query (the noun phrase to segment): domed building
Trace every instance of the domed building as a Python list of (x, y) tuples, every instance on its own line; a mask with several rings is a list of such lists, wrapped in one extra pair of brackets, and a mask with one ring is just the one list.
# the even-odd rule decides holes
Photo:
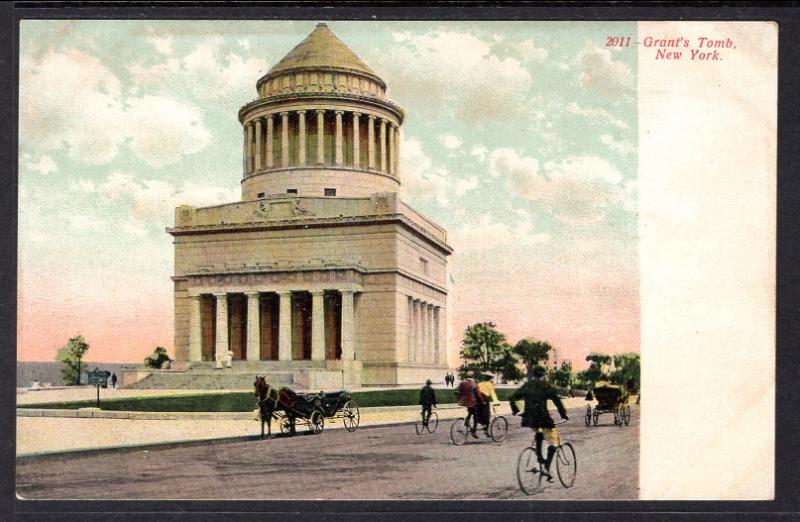
[(259, 98), (239, 109), (239, 119), (243, 127), (243, 169), (241, 201), (210, 207), (178, 206), (174, 226), (167, 231), (174, 237), (175, 259), (174, 292), (176, 360), (193, 373), (213, 372), (217, 357), (233, 353), (232, 369), (220, 373), (249, 376), (267, 374), (269, 380), (309, 389), (419, 383), (428, 378), (441, 380), (447, 369), (446, 266), (451, 249), (444, 229), (400, 200), (400, 132), (405, 112), (386, 98), (386, 83), (322, 23), (256, 83)]

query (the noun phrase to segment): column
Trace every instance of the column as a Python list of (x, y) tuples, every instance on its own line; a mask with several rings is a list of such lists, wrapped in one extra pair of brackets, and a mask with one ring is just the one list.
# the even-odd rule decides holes
[(406, 353), (405, 362), (410, 362), (412, 357), (413, 341), (413, 300), (411, 296), (407, 296), (407, 317), (406, 340)]
[(373, 171), (375, 167), (375, 158), (374, 143), (375, 137), (374, 126), (375, 116), (368, 115), (368, 168)]
[(425, 352), (424, 346), (425, 340), (425, 323), (424, 312), (425, 302), (420, 301), (418, 305), (417, 341), (416, 362), (424, 362)]
[(317, 164), (323, 165), (324, 163), (324, 110), (317, 110)]
[(431, 364), (435, 360), (434, 349), (434, 332), (433, 309), (433, 304), (428, 304), (426, 308), (426, 323), (427, 351), (425, 362)]
[(311, 357), (312, 361), (320, 361), (325, 360), (324, 313), (324, 293), (321, 291), (315, 291), (310, 293), (312, 294), (312, 329), (311, 334), (312, 340)]
[(420, 362), (427, 363), (429, 354), (429, 342), (428, 344), (429, 337), (428, 304), (424, 302), (421, 305), (421, 353)]
[(243, 127), (243, 151), (242, 155), (243, 161), (243, 176), (246, 177), (248, 173), (247, 164), (248, 163), (247, 156), (247, 127), (246, 123)]
[(400, 130), (399, 126), (395, 127), (394, 139), (395, 143), (394, 162), (395, 165), (394, 170), (395, 175), (398, 179), (400, 176)]
[(395, 174), (395, 158), (396, 152), (394, 136), (395, 134), (395, 128), (394, 124), (390, 124), (388, 128), (388, 135), (389, 151), (388, 174)]
[(255, 170), (259, 170), (263, 168), (262, 149), (262, 122), (260, 118), (255, 121)]
[(189, 333), (189, 352), (188, 357), (190, 362), (201, 361), (202, 357), (202, 340), (201, 317), (201, 297), (199, 296), (190, 296)]
[(268, 115), (267, 118), (267, 126), (266, 149), (266, 168), (271, 169), (273, 166), (274, 152), (273, 148), (274, 126), (274, 119), (272, 115)]
[(227, 297), (227, 293), (223, 293), (219, 294), (215, 294), (216, 302), (216, 354), (221, 354), (223, 360), (227, 359), (227, 353), (229, 349), (228, 338), (229, 329), (228, 324)]
[(354, 111), (353, 116), (353, 168), (360, 168), (360, 137), (359, 133), (360, 131), (359, 124), (360, 113)]
[(352, 290), (341, 290), (342, 302), (342, 306), (341, 311), (342, 315), (341, 328), (342, 361), (350, 361), (354, 360), (355, 352), (355, 328), (354, 305), (353, 301), (354, 293)]
[(381, 172), (386, 172), (387, 165), (386, 142), (386, 136), (387, 138), (386, 129), (386, 120), (382, 119), (380, 127), (380, 168)]
[(253, 126), (252, 122), (247, 124), (247, 172), (250, 173), (253, 171)]
[(441, 353), (440, 342), (440, 327), (441, 323), (440, 316), (440, 307), (436, 306), (433, 310), (434, 330), (434, 363), (438, 366), (443, 363), (443, 358)]
[(282, 152), (281, 160), (281, 164), (283, 168), (289, 167), (289, 149), (288, 126), (288, 120), (289, 112), (281, 112), (281, 154)]
[(343, 123), (342, 119), (343, 111), (335, 111), (335, 163), (337, 166), (341, 166), (343, 162)]
[(298, 117), (299, 134), (298, 137), (299, 144), (298, 149), (298, 165), (303, 166), (306, 164), (306, 116), (305, 118), (306, 111), (302, 110), (297, 111)]
[(291, 361), (291, 346), (292, 342), (291, 321), (291, 292), (278, 292), (279, 298), (279, 306), (280, 310), (279, 315), (279, 361)]
[(247, 334), (246, 357), (246, 361), (256, 361), (260, 359), (260, 311), (259, 307), (260, 303), (258, 292), (248, 292), (247, 315)]
[(418, 345), (419, 341), (419, 300), (413, 299), (412, 320), (412, 347), (410, 361), (412, 362), (416, 362), (418, 357), (417, 356), (419, 349)]

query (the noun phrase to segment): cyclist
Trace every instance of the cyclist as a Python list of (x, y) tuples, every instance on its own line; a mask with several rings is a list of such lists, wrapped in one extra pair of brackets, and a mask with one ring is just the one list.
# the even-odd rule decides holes
[(435, 392), (431, 385), (432, 381), (428, 379), (425, 386), (420, 391), (419, 402), (422, 407), (422, 416), (423, 426), (427, 426), (431, 415), (432, 407), (437, 407)]
[[(562, 419), (568, 420), (567, 413), (554, 387), (544, 380), (545, 370), (542, 366), (535, 366), (532, 372), (532, 379), (527, 382), (512, 395), (510, 401), (512, 413), (516, 415), (519, 411), (515, 403), (516, 400), (525, 399), (525, 409), (522, 417), (522, 426), (535, 430), (535, 450), (539, 464), (544, 464), (546, 478), (550, 482), (554, 481), (549, 472), (550, 466), (557, 447), (560, 443), (559, 433), (548, 411), (547, 400), (553, 401)], [(542, 443), (545, 436), (550, 443), (546, 458), (542, 457)]]
[(483, 429), (487, 436), (490, 436), (488, 430), (491, 419), (491, 405), (500, 403), (492, 381), (494, 376), (490, 373), (483, 373), (480, 377), (480, 381), (478, 385), (478, 390), (483, 401), (482, 405), (480, 407), (480, 418), (479, 422), (483, 425)]
[(477, 438), (476, 429), (477, 419), (480, 407), (482, 403), (481, 397), (476, 383), (473, 378), (474, 372), (470, 370), (466, 374), (466, 379), (461, 382), (456, 392), (458, 399), (458, 404), (467, 408), (467, 416), (465, 420), (465, 424), (473, 438)]

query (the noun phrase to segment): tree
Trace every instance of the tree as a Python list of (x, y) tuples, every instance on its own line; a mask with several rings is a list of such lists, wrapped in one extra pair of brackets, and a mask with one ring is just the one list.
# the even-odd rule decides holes
[(592, 352), (586, 357), (586, 361), (590, 362), (590, 366), (578, 374), (578, 378), (592, 387), (597, 382), (603, 380), (609, 380), (608, 373), (605, 371), (604, 366), (610, 364), (612, 360), (611, 356), (598, 352)]
[(547, 341), (541, 341), (528, 337), (517, 342), (513, 349), (513, 351), (526, 366), (527, 375), (531, 375), (533, 368), (549, 359), (549, 353), (553, 348)]
[(631, 381), (633, 382), (634, 390), (638, 390), (640, 382), (640, 354), (636, 353), (626, 353), (613, 356), (615, 369), (611, 372), (610, 377), (611, 382), (615, 384), (624, 385)]
[(62, 370), (62, 376), (64, 384), (69, 385), (80, 385), (81, 365), (82, 359), (89, 348), (89, 346), (81, 335), (77, 335), (76, 337), (70, 338), (67, 344), (59, 349), (56, 356), (56, 361), (64, 363), (65, 367)]
[[(465, 360), (463, 364), (459, 369), (459, 374), (463, 377), (467, 371), (501, 373), (506, 380), (515, 380), (513, 375), (509, 375), (505, 373), (514, 374), (512, 367), (516, 368), (516, 362), (511, 351), (511, 346), (507, 343), (504, 335), (496, 329), (495, 324), (487, 322), (467, 326), (462, 343), (461, 357)], [(513, 360), (513, 364), (509, 363)]]
[(160, 346), (157, 346), (152, 354), (144, 359), (144, 363), (146, 367), (156, 369), (161, 369), (164, 364), (168, 362), (171, 363), (172, 359), (168, 355), (166, 349)]
[(568, 361), (564, 361), (559, 368), (555, 369), (552, 373), (552, 379), (555, 384), (564, 388), (571, 387), (573, 379), (573, 374), (572, 363)]

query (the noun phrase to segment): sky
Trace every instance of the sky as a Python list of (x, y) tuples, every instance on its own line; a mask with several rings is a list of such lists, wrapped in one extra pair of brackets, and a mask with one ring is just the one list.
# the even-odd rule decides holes
[[(491, 320), (512, 344), (525, 336), (546, 340), (579, 368), (590, 351), (617, 353), (639, 350), (639, 287), (637, 223), (637, 141), (636, 52), (604, 47), (607, 35), (636, 36), (635, 22), (331, 22), (328, 27), (388, 83), (388, 97), (406, 110), (400, 153), (403, 200), (448, 229), (448, 240), (455, 250), (449, 261), (453, 284), (453, 351), (466, 325)], [(70, 337), (81, 333), (91, 346), (88, 357), (99, 362), (139, 362), (158, 345), (173, 349), (173, 245), (164, 228), (172, 225), (174, 207), (183, 204), (200, 206), (239, 201), (242, 157), (238, 108), (256, 98), (255, 81), (312, 31), (318, 21), (24, 21), (21, 27), (20, 92), (18, 324), (18, 360), (51, 360)]]

